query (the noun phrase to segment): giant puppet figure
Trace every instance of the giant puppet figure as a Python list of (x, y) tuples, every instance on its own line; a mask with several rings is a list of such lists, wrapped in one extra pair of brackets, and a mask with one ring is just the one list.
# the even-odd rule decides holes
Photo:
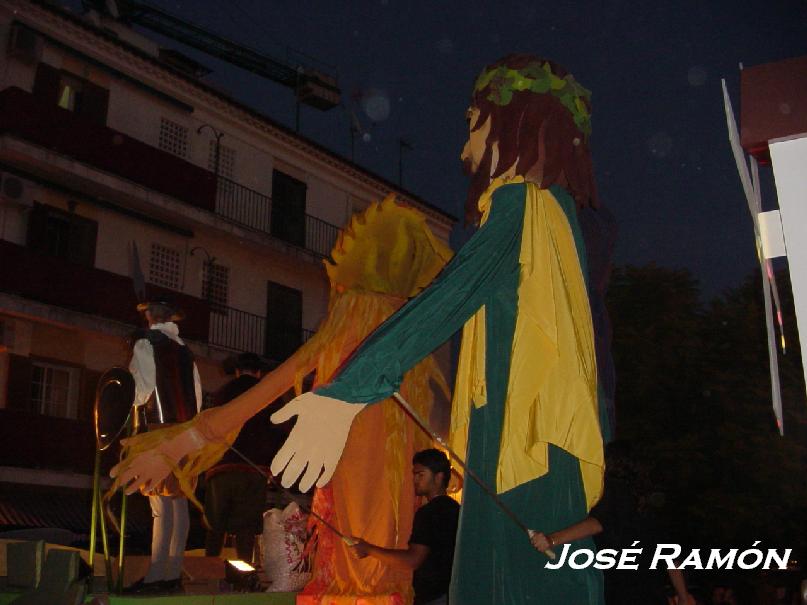
[[(325, 484), (354, 418), (363, 408), (394, 394), (405, 371), (462, 327), (463, 338), (455, 385), (451, 427), (452, 449), (466, 453), (466, 462), (529, 528), (561, 527), (585, 516), (602, 491), (603, 453), (597, 379), (593, 326), (587, 293), (585, 249), (575, 209), (596, 204), (589, 145), (590, 121), (589, 93), (559, 65), (527, 56), (510, 56), (486, 68), (476, 81), (468, 116), (470, 132), (462, 157), (472, 176), (467, 214), (479, 218), (479, 229), (432, 284), (368, 337), (331, 382), (303, 395), (275, 414), (276, 422), (297, 415), (297, 426), (273, 462), (275, 471), (285, 467), (284, 482), (303, 475), (302, 484)], [(601, 578), (596, 570), (545, 569), (545, 556), (532, 548), (527, 537), (474, 482), (466, 481), (449, 601), (454, 604), (601, 603)], [(330, 440), (312, 440), (324, 418)], [(589, 541), (575, 546), (593, 548)]]
[[(576, 209), (597, 206), (589, 146), (590, 124), (589, 92), (559, 65), (529, 56), (511, 55), (487, 67), (477, 79), (468, 112), (469, 138), (462, 155), (472, 179), (467, 206), (468, 217), (479, 219), (479, 229), (431, 285), (370, 334), (329, 383), (299, 397), (273, 416), (276, 423), (297, 416), (295, 428), (273, 462), (273, 472), (284, 471), (283, 482), (290, 484), (301, 475), (300, 487), (328, 484), (358, 413), (400, 390), (403, 374), (460, 328), (464, 330), (452, 408), (451, 443), (454, 450), (465, 453), (468, 465), (528, 527), (550, 532), (581, 519), (601, 495), (603, 470), (602, 434), (607, 415), (598, 402), (595, 344), (586, 280), (586, 255)], [(474, 482), (466, 481), (449, 601), (454, 604), (602, 604), (602, 579), (596, 570), (547, 569), (545, 556), (533, 549), (527, 537)], [(580, 541), (574, 548), (593, 548), (591, 541)]]
[[(325, 266), (331, 286), (328, 314), (313, 337), (287, 360), (244, 395), (223, 406), (204, 411), (191, 422), (166, 429), (165, 438), (143, 435), (126, 442), (129, 451), (120, 469), (122, 479), (131, 473), (139, 477), (138, 486), (149, 479), (160, 481), (174, 471), (183, 486), (191, 486), (191, 478), (217, 461), (246, 420), (292, 387), (300, 389), (304, 377), (315, 370), (317, 384), (326, 382), (369, 333), (433, 280), (453, 254), (449, 248), (433, 236), (422, 213), (396, 203), (391, 196), (356, 216), (339, 238)], [(357, 417), (346, 444), (343, 459), (330, 482), (315, 492), (312, 510), (345, 535), (361, 534), (378, 543), (394, 548), (405, 547), (410, 536), (415, 508), (413, 480), (408, 466), (414, 452), (429, 446), (431, 440), (409, 420), (393, 401), (386, 401)], [(313, 577), (297, 601), (305, 604), (352, 605), (403, 605), (412, 601), (411, 572), (390, 567), (374, 559), (357, 560), (345, 542), (324, 526), (317, 526)], [(432, 386), (439, 386), (448, 398), (448, 385), (431, 355), (407, 372), (401, 388), (421, 416), (428, 417), (433, 401)], [(188, 456), (179, 469), (169, 462)]]

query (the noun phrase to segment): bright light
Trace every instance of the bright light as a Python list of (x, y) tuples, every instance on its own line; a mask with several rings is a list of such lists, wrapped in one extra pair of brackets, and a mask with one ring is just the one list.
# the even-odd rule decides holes
[(240, 560), (228, 560), (228, 563), (234, 567), (239, 571), (244, 572), (254, 572), (256, 569), (244, 561)]

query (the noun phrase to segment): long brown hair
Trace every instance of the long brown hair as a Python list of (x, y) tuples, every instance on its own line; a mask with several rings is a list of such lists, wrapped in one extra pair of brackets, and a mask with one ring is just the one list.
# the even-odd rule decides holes
[[(511, 100), (505, 106), (489, 100), (490, 85), (474, 91), (471, 104), (481, 112), (473, 129), (481, 128), (490, 117), (491, 121), (490, 131), (486, 141), (486, 149), (477, 171), (472, 177), (466, 202), (466, 221), (475, 223), (479, 220), (478, 200), (492, 179), (503, 174), (515, 166), (515, 173), (545, 189), (558, 184), (567, 189), (579, 207), (598, 207), (588, 136), (581, 132), (568, 109), (552, 93), (541, 94), (526, 90), (513, 91)], [(502, 66), (518, 71), (532, 64), (549, 64), (552, 73), (559, 78), (566, 78), (568, 71), (556, 63), (525, 54), (511, 54), (486, 67), (484, 73)], [(498, 160), (495, 171), (491, 174), (493, 144), (498, 142)]]

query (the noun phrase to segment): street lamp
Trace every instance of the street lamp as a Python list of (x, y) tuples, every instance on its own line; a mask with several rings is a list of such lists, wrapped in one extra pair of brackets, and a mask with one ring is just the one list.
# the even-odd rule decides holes
[(209, 253), (203, 246), (196, 246), (190, 250), (190, 256), (194, 256), (197, 251), (203, 252), (206, 258), (204, 262), (205, 266), (207, 269), (207, 276), (205, 280), (203, 277), (203, 287), (205, 291), (205, 298), (209, 304), (212, 302), (212, 288), (211, 288), (213, 277), (213, 271), (215, 264), (216, 258)]
[(196, 133), (200, 135), (205, 128), (209, 128), (216, 140), (214, 160), (214, 173), (218, 183), (220, 164), (220, 155), (221, 139), (224, 135), (224, 133), (218, 130), (211, 125), (206, 123), (199, 126)]
[(398, 181), (399, 187), (402, 187), (403, 169), (402, 165), (403, 165), (402, 159), (404, 150), (413, 150), (413, 145), (403, 138), (399, 138), (399, 147), (398, 170)]

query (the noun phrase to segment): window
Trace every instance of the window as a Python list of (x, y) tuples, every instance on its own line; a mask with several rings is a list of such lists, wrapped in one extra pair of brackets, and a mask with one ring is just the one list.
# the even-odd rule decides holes
[(81, 102), (83, 91), (82, 80), (63, 73), (60, 77), (58, 99), (57, 104), (64, 109), (71, 111), (79, 112), (81, 107)]
[(109, 96), (109, 90), (75, 74), (57, 69), (41, 61), (37, 67), (33, 89), (34, 95), (45, 101), (100, 125), (106, 125)]
[(94, 267), (97, 235), (97, 222), (80, 216), (73, 211), (69, 212), (43, 204), (36, 203), (29, 217), (27, 239), (28, 247), (35, 251), (57, 257), (77, 264)]
[(31, 381), (31, 405), (34, 412), (49, 416), (68, 418), (77, 418), (78, 381), (78, 368), (35, 361), (32, 364)]
[(273, 170), (271, 220), (271, 233), (277, 237), (293, 244), (300, 246), (305, 246), (305, 227), (306, 195), (307, 187), (305, 183), (277, 170)]
[(183, 126), (165, 118), (161, 118), (159, 138), (158, 144), (159, 148), (180, 157), (184, 158), (188, 156), (188, 129)]
[(205, 261), (203, 271), (203, 297), (210, 305), (211, 312), (225, 314), (228, 301), (228, 290), (229, 268), (218, 264)]
[(41, 58), (43, 45), (41, 37), (33, 30), (18, 22), (12, 24), (11, 34), (9, 42), (8, 56), (16, 58), (27, 63), (34, 63)]
[(152, 242), (149, 266), (149, 281), (154, 284), (176, 290), (180, 288), (180, 254), (177, 250)]
[(275, 362), (282, 362), (302, 345), (302, 292), (298, 290), (270, 281), (267, 285), (267, 308), (264, 341), (264, 355)]

